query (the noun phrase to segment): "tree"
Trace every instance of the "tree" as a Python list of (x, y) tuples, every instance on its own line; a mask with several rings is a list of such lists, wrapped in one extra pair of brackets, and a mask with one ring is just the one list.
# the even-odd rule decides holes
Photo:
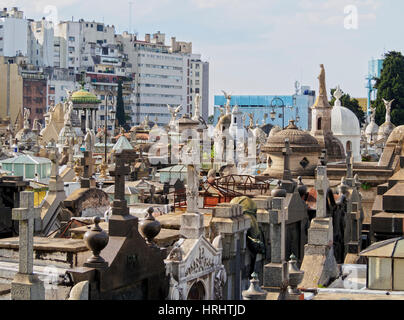
[(384, 99), (389, 101), (395, 99), (392, 105), (391, 118), (392, 123), (397, 126), (404, 124), (404, 57), (401, 52), (391, 51), (386, 54), (384, 60), (380, 78), (375, 79), (376, 81), (375, 87), (377, 90), (377, 98), (373, 105), (376, 109), (376, 122), (380, 125), (384, 123), (386, 110), (382, 99)]
[[(349, 94), (344, 93), (340, 100), (342, 106), (347, 108), (353, 112), (357, 117), (361, 125), (365, 123), (366, 119), (365, 113), (362, 108), (359, 104), (359, 102), (357, 99), (351, 98)], [(331, 89), (331, 93), (332, 99), (330, 102), (331, 105), (334, 105), (335, 101), (334, 93), (337, 89)]]
[(117, 98), (116, 109), (116, 117), (118, 124), (118, 126), (122, 127), (126, 129), (126, 118), (124, 108), (124, 104), (122, 90), (122, 81), (120, 80), (119, 79), (118, 84)]
[(208, 124), (209, 124), (213, 125), (214, 121), (214, 115), (210, 115), (208, 118)]

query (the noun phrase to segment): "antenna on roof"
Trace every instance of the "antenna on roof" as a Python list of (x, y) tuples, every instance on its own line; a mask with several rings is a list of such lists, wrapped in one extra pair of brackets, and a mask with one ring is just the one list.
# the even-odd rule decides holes
[(129, 6), (129, 20), (128, 33), (131, 34), (132, 28), (132, 9), (133, 1), (130, 1), (128, 2)]

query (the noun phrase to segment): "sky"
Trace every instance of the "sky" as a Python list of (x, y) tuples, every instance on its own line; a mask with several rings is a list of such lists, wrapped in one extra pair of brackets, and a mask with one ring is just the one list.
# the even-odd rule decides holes
[[(1, 0), (2, 7), (17, 6), (24, 11), (26, 18), (39, 19), (43, 17), (57, 16), (58, 20), (83, 19), (114, 25), (119, 33), (129, 30), (130, 12), (132, 12), (131, 31), (138, 32), (140, 39), (144, 39), (145, 33), (153, 33), (159, 31), (166, 34), (166, 43), (174, 35), (178, 41), (193, 41), (193, 52), (202, 54), (202, 59), (210, 62), (210, 103), (213, 104), (213, 95), (220, 94), (222, 89), (235, 95), (253, 94), (262, 95), (274, 95), (293, 94), (295, 81), (299, 81), (303, 85), (308, 85), (318, 92), (319, 63), (325, 65), (328, 90), (339, 85), (343, 91), (355, 97), (366, 97), (365, 81), (369, 59), (382, 57), (384, 53), (393, 50), (404, 51), (404, 41), (401, 31), (404, 26), (404, 2), (395, 0), (132, 0), (132, 11), (128, 0), (34, 0)], [(357, 12), (357, 28), (353, 14)]]

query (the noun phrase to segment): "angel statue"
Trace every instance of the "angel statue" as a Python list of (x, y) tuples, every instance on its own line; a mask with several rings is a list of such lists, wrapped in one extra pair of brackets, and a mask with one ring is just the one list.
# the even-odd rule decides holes
[(196, 93), (194, 101), (195, 103), (195, 107), (193, 119), (198, 121), (200, 116), (200, 105), (201, 97), (198, 93), (197, 95)]
[(220, 115), (219, 114), (219, 119), (225, 115), (225, 108), (219, 107)]
[(29, 129), (29, 122), (30, 112), (31, 114), (30, 109), (26, 108), (25, 108), (24, 109), (24, 128)]
[(251, 130), (254, 126), (254, 115), (253, 113), (249, 113), (248, 116), (250, 120), (249, 121), (249, 127)]
[(73, 103), (70, 101), (66, 102), (68, 103), (65, 102), (64, 107), (64, 113), (65, 111), (64, 119), (64, 123), (65, 125), (70, 124), (72, 111), (73, 111)]
[(171, 114), (171, 119), (169, 124), (171, 128), (172, 127), (175, 126), (175, 122), (178, 114), (182, 109), (182, 105), (179, 105), (179, 106), (175, 108), (176, 107), (171, 107), (171, 106), (167, 104), (168, 109)]
[(231, 112), (231, 105), (230, 107), (231, 97), (232, 97), (231, 94), (227, 94), (223, 89), (222, 91), (226, 100), (226, 104), (225, 106), (226, 110), (226, 114), (230, 114)]
[(65, 90), (67, 97), (66, 97), (68, 101), (71, 99), (73, 92), (73, 91), (66, 89)]
[(384, 105), (385, 103), (386, 113), (386, 122), (391, 122), (391, 111), (392, 103), (396, 100), (394, 99), (390, 101), (388, 101), (384, 99), (383, 98)]
[(375, 122), (376, 108), (377, 107), (372, 107), (371, 105), (370, 109), (371, 107), (371, 122)]
[(85, 147), (86, 151), (93, 151), (93, 143), (91, 133), (89, 128), (87, 128), (86, 131), (87, 131), (86, 135), (84, 139), (85, 143)]

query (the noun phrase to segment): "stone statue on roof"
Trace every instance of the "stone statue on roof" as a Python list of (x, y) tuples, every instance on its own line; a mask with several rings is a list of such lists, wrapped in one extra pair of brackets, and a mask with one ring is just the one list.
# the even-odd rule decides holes
[(324, 65), (322, 64), (320, 64), (321, 72), (320, 70), (320, 75), (318, 77), (320, 86), (319, 91), (319, 96), (326, 96), (327, 94), (326, 87), (325, 76), (325, 72)]
[(384, 99), (383, 98), (384, 105), (385, 103), (386, 113), (386, 122), (391, 122), (391, 110), (392, 104), (395, 100), (395, 99), (388, 101)]
[(376, 111), (376, 107), (372, 107), (372, 106), (370, 107), (371, 111), (371, 122), (375, 122)]
[(195, 109), (193, 119), (197, 121), (199, 121), (200, 113), (200, 105), (201, 97), (198, 93), (197, 95), (196, 93), (194, 101), (195, 103)]
[(222, 91), (226, 100), (226, 104), (225, 106), (226, 110), (226, 114), (231, 114), (231, 105), (230, 107), (231, 97), (232, 97), (231, 94), (227, 94), (223, 89)]
[(29, 129), (29, 120), (30, 114), (30, 112), (31, 114), (30, 109), (26, 108), (24, 108), (24, 129)]

